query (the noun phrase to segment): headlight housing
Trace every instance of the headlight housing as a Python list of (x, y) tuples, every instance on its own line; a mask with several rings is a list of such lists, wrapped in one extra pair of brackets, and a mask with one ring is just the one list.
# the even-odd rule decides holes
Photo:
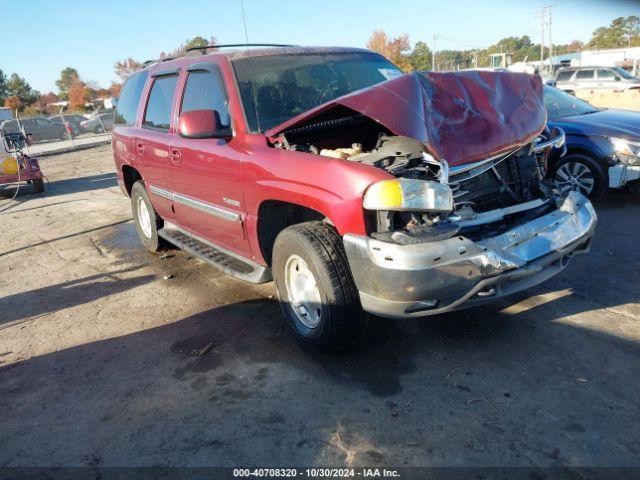
[(394, 179), (385, 180), (375, 183), (368, 188), (364, 196), (363, 207), (368, 210), (427, 212), (449, 212), (453, 210), (453, 198), (451, 190), (448, 185), (442, 183), (413, 179)]
[(620, 138), (613, 137), (609, 137), (614, 149), (616, 156), (622, 164), (633, 166), (640, 166), (640, 142), (635, 142)]

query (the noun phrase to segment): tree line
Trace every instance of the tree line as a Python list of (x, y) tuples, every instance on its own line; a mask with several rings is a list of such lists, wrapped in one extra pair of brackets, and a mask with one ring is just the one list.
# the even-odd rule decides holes
[[(51, 92), (43, 94), (32, 88), (24, 78), (15, 73), (8, 76), (0, 69), (0, 104), (19, 111), (23, 116), (49, 114), (55, 113), (52, 103), (64, 100), (69, 102), (68, 111), (83, 112), (90, 105), (103, 98), (118, 96), (120, 89), (126, 78), (142, 67), (144, 61), (130, 57), (114, 63), (114, 72), (118, 79), (107, 88), (102, 88), (94, 82), (83, 80), (77, 70), (72, 67), (65, 68), (56, 82), (57, 93)], [(405, 34), (392, 38), (382, 30), (375, 30), (367, 43), (367, 48), (382, 54), (405, 71), (430, 70), (434, 63), (437, 69), (452, 69), (488, 66), (489, 54), (501, 52), (510, 53), (514, 61), (536, 60), (540, 59), (540, 44), (534, 44), (528, 35), (507, 37), (486, 48), (476, 49), (437, 49), (435, 62), (432, 50), (426, 42), (418, 41), (411, 47), (409, 36)], [(597, 28), (586, 45), (578, 39), (564, 45), (554, 45), (554, 54), (560, 54), (575, 52), (585, 49), (602, 49), (640, 46), (640, 18), (636, 16), (614, 18), (608, 26)], [(160, 52), (159, 59), (184, 55), (189, 48), (218, 44), (215, 37), (195, 36), (170, 52)], [(460, 42), (439, 36), (443, 40), (456, 44)]]
[[(394, 38), (389, 37), (383, 30), (376, 30), (371, 36), (367, 44), (367, 48), (382, 54), (405, 71), (420, 70), (430, 70), (435, 65), (438, 70), (480, 67), (489, 66), (489, 55), (493, 53), (510, 53), (514, 62), (539, 60), (541, 48), (540, 43), (533, 43), (530, 37), (526, 35), (519, 37), (507, 37), (486, 48), (446, 49), (438, 49), (434, 63), (432, 49), (423, 41), (417, 41), (412, 49), (408, 34), (404, 34)], [(604, 49), (640, 46), (640, 18), (636, 16), (614, 18), (609, 26), (597, 28), (593, 33), (590, 41), (586, 44), (579, 40), (574, 40), (567, 44), (553, 44), (554, 55), (576, 52), (586, 49)], [(457, 44), (457, 40), (438, 36), (443, 41)]]

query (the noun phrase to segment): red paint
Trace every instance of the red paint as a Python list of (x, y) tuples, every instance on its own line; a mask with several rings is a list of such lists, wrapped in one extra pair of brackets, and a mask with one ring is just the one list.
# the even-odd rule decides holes
[(427, 151), (437, 159), (445, 159), (452, 166), (474, 162), (530, 142), (543, 131), (546, 121), (546, 111), (543, 104), (541, 77), (520, 73), (480, 71), (463, 71), (459, 72), (414, 72), (335, 99), (297, 116), (266, 132), (267, 136), (273, 139), (280, 133), (290, 128), (303, 125), (311, 121), (320, 114), (326, 114), (338, 106), (344, 106), (372, 118), (396, 134), (414, 138), (424, 143)]
[(219, 118), (214, 110), (195, 110), (181, 114), (179, 118), (179, 125), (178, 130), (180, 134), (185, 137), (196, 138), (205, 138), (212, 135), (218, 130), (219, 122)]
[[(268, 136), (339, 104), (368, 115), (398, 134), (411, 136), (425, 142), (434, 156), (447, 158), (452, 164), (475, 160), (490, 145), (492, 149), (503, 148), (539, 132), (544, 124), (544, 110), (535, 111), (541, 104), (541, 84), (529, 76), (517, 75), (513, 77), (476, 72), (465, 74), (406, 75), (335, 100), (297, 117), (266, 134), (249, 133), (230, 61), (233, 56), (252, 54), (248, 52), (216, 52), (208, 55), (182, 58), (149, 67), (151, 74), (144, 89), (135, 124), (131, 126), (115, 125), (112, 144), (119, 183), (123, 186), (123, 168), (126, 164), (136, 169), (144, 180), (148, 190), (151, 185), (199, 200), (239, 215), (241, 220), (234, 223), (149, 193), (155, 208), (162, 217), (227, 248), (263, 263), (257, 233), (258, 211), (262, 203), (271, 200), (289, 202), (318, 211), (329, 219), (341, 235), (348, 233), (365, 234), (362, 196), (367, 187), (374, 182), (392, 177), (381, 169), (357, 163), (310, 154), (273, 148)], [(220, 70), (227, 92), (233, 137), (229, 139), (186, 139), (177, 134), (179, 130), (199, 131), (211, 127), (211, 119), (196, 113), (178, 118), (189, 66), (195, 63), (215, 64)], [(179, 70), (169, 132), (142, 128), (142, 119), (155, 70)], [(509, 122), (499, 122), (500, 113), (491, 114), (491, 107), (501, 107), (501, 99), (490, 93), (492, 89), (505, 87), (508, 92)], [(470, 95), (474, 108), (471, 112), (454, 99), (461, 94)], [(520, 99), (524, 105), (515, 105), (516, 88), (529, 89)], [(429, 93), (429, 85), (437, 86), (441, 91)], [(446, 145), (437, 145), (438, 138), (447, 138)]]

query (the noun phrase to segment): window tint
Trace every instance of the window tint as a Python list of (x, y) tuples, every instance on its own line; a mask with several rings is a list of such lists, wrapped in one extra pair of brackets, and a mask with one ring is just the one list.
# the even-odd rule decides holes
[(178, 75), (171, 75), (156, 78), (152, 87), (147, 105), (143, 122), (143, 126), (160, 129), (168, 130), (170, 126), (170, 118), (176, 84), (178, 79)]
[(616, 77), (612, 70), (600, 69), (598, 71), (597, 69), (597, 74), (598, 80), (612, 80)]
[(219, 114), (222, 125), (226, 126), (230, 126), (230, 118), (228, 110), (228, 101), (221, 78), (216, 74), (214, 74), (209, 71), (193, 71), (189, 73), (184, 93), (181, 112), (186, 112), (196, 110), (216, 110)]
[(117, 103), (115, 121), (116, 124), (122, 124), (131, 125), (135, 123), (138, 106), (148, 75), (148, 71), (142, 71), (129, 77), (122, 88)]
[(576, 80), (593, 80), (594, 78), (594, 70), (581, 70), (577, 72)]
[(556, 80), (559, 81), (568, 81), (572, 76), (574, 72), (572, 71), (561, 71), (557, 76)]

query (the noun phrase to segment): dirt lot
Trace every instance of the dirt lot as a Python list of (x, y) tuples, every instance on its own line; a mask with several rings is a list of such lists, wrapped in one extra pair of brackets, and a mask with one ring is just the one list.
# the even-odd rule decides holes
[(290, 334), (275, 303), (272, 284), (257, 286), (229, 278), (184, 253), (170, 250), (164, 258), (142, 251), (131, 222), (129, 203), (117, 188), (108, 146), (42, 160), (42, 166), (50, 181), (45, 196), (24, 195), (0, 220), (0, 466), (145, 465), (303, 465), (432, 466), (436, 465), (601, 466), (640, 465), (640, 271), (640, 200), (628, 194), (614, 194), (597, 206), (601, 224), (590, 255), (576, 258), (564, 273), (543, 285), (498, 306), (408, 322), (372, 318), (366, 338), (350, 352), (331, 356), (315, 354), (300, 347)]

